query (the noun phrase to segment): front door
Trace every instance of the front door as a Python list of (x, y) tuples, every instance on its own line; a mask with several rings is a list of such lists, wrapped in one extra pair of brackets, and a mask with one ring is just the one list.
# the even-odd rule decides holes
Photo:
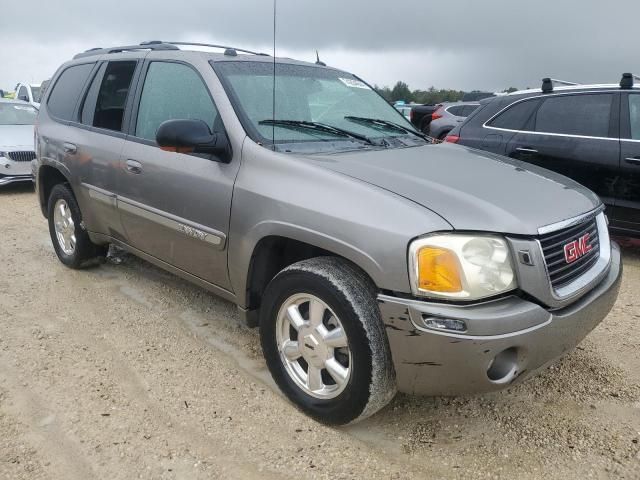
[(160, 150), (155, 141), (156, 130), (162, 122), (172, 119), (200, 119), (206, 122), (214, 132), (224, 134), (224, 126), (208, 89), (198, 72), (187, 64), (167, 61), (152, 61), (146, 63), (142, 76), (144, 80), (138, 94), (138, 108), (131, 121), (130, 134), (125, 142), (121, 158), (118, 207), (128, 242), (134, 248), (220, 287), (230, 289), (227, 267), (227, 239), (233, 186), (239, 163), (236, 159), (227, 165), (207, 155), (178, 153)]

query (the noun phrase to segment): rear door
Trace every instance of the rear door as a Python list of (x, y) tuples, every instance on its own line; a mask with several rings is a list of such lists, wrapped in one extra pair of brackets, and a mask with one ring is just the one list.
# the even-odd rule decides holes
[(620, 177), (616, 185), (616, 210), (612, 226), (636, 235), (640, 234), (640, 92), (631, 92), (622, 94), (621, 127)]
[(560, 173), (580, 183), (595, 192), (610, 209), (615, 203), (615, 183), (619, 173), (619, 94), (615, 92), (596, 93), (556, 95), (544, 96), (524, 128), (511, 139), (506, 150), (507, 155)]
[(119, 171), (118, 207), (129, 245), (141, 251), (220, 287), (230, 289), (226, 260), (226, 247), (233, 186), (239, 165), (239, 158), (226, 165), (207, 155), (179, 153), (161, 150), (155, 142), (156, 131), (162, 122), (172, 119), (200, 119), (206, 122), (214, 132), (225, 134), (223, 123), (205, 81), (191, 65), (177, 61), (154, 60), (146, 62), (136, 98), (136, 112), (131, 120), (130, 134), (125, 143)]
[(82, 187), (85, 192), (90, 208), (83, 210), (94, 232), (104, 234), (122, 240), (124, 236), (116, 205), (116, 194), (121, 153), (124, 145), (124, 127), (127, 123), (127, 104), (132, 102), (132, 93), (137, 72), (140, 67), (140, 59), (125, 58), (117, 60), (100, 62), (78, 109), (77, 134), (73, 142), (69, 142), (69, 148), (75, 149), (78, 160), (77, 170)]

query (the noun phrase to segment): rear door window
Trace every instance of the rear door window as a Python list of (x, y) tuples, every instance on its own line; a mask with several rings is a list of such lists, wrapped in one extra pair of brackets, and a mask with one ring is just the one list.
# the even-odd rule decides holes
[(63, 71), (56, 82), (48, 98), (47, 103), (48, 110), (52, 116), (58, 119), (68, 121), (72, 119), (78, 99), (89, 76), (94, 66), (94, 63), (90, 63), (71, 66)]
[(95, 110), (93, 120), (93, 126), (109, 130), (118, 131), (122, 131), (125, 107), (137, 63), (134, 61), (115, 61), (108, 63), (98, 92)]
[(631, 139), (640, 140), (640, 95), (636, 94), (630, 94), (628, 98), (629, 100), (630, 129)]
[(609, 137), (611, 111), (614, 95), (610, 94), (596, 94), (568, 95), (546, 98), (536, 113), (535, 132), (598, 137)]
[(523, 130), (527, 126), (533, 114), (540, 102), (537, 98), (532, 100), (527, 100), (516, 103), (509, 107), (488, 123), (488, 126), (511, 130)]
[(94, 77), (85, 97), (84, 102), (81, 109), (80, 118), (81, 123), (85, 125), (92, 126), (93, 124), (94, 117), (98, 95), (104, 73), (107, 67), (107, 63), (103, 63), (98, 70)]

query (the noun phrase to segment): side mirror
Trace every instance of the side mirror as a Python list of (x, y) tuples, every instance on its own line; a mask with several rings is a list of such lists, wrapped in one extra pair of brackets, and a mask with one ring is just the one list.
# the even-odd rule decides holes
[(212, 133), (209, 127), (204, 121), (195, 119), (171, 119), (163, 122), (159, 127), (156, 133), (156, 141), (160, 148), (167, 151), (172, 151), (180, 153), (200, 153), (215, 155), (220, 162), (227, 163), (230, 161), (229, 146), (225, 135)]

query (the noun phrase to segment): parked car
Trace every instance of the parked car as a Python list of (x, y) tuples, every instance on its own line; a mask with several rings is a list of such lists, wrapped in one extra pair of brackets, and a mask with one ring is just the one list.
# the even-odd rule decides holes
[(523, 380), (578, 344), (607, 315), (616, 299), (622, 270), (618, 246), (610, 242), (600, 199), (584, 187), (560, 175), (504, 158), (446, 143), (434, 145), (361, 80), (344, 70), (279, 58), (274, 100), (273, 58), (227, 48), (224, 54), (181, 50), (173, 43), (152, 43), (88, 51), (61, 66), (48, 89), (38, 118), (36, 180), (38, 196), (59, 261), (72, 268), (81, 268), (103, 255), (112, 243), (235, 303), (249, 325), (259, 325), (262, 349), (274, 381), (297, 407), (324, 423), (342, 424), (368, 417), (389, 402), (396, 392), (444, 395), (497, 390)]
[(394, 106), (405, 118), (406, 119), (410, 121), (411, 117), (411, 113), (413, 106), (413, 104), (408, 104), (402, 103), (404, 104), (395, 104)]
[(34, 125), (37, 115), (37, 110), (32, 106), (16, 100), (0, 99), (0, 186), (17, 182), (32, 182), (31, 166), (30, 162), (35, 159), (34, 144)]
[(424, 104), (420, 105), (413, 105), (410, 112), (410, 120), (412, 124), (425, 134), (429, 134), (429, 125), (432, 120), (432, 114), (438, 109), (439, 104)]
[(640, 237), (640, 86), (634, 85), (622, 88), (618, 84), (604, 85), (570, 85), (554, 87), (551, 82), (546, 82), (544, 88), (517, 92), (488, 101), (461, 125), (450, 133), (449, 141), (504, 155), (555, 171), (574, 179), (598, 194), (606, 206), (611, 230), (618, 234)]
[(39, 109), (40, 105), (41, 93), (41, 84), (18, 83), (15, 88), (16, 94), (16, 98), (22, 101), (27, 102), (34, 106), (35, 108)]
[(442, 140), (454, 128), (464, 121), (465, 118), (478, 108), (479, 103), (467, 102), (457, 102), (455, 103), (446, 103), (440, 104), (436, 110), (432, 114), (432, 119), (429, 125), (429, 130), (428, 134), (432, 137)]

